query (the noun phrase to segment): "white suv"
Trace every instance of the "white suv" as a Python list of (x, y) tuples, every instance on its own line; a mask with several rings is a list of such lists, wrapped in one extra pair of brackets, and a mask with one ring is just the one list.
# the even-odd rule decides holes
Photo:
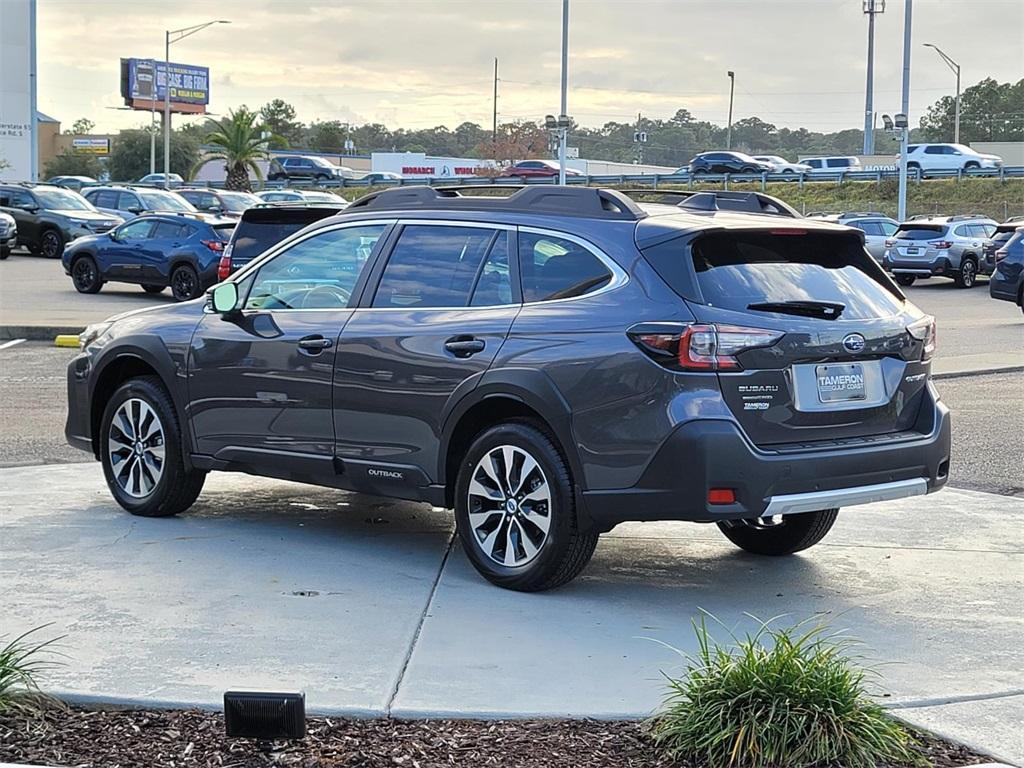
[(860, 171), (861, 165), (859, 158), (852, 156), (829, 156), (827, 157), (814, 157), (802, 158), (798, 162), (810, 167), (809, 174), (831, 174)]
[(924, 173), (931, 171), (946, 170), (999, 169), (1002, 164), (1002, 157), (990, 154), (982, 154), (963, 144), (934, 144), (916, 144), (908, 146), (907, 163), (908, 170), (912, 172), (917, 169)]

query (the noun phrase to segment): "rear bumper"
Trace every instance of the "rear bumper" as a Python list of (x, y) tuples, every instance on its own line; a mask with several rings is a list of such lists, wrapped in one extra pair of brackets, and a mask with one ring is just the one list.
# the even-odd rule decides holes
[[(933, 396), (924, 401), (914, 436), (895, 439), (882, 436), (850, 444), (796, 451), (765, 449), (752, 445), (734, 422), (723, 420), (692, 421), (679, 427), (664, 443), (634, 488), (582, 492), (584, 511), (597, 530), (605, 531), (624, 521), (683, 520), (708, 522), (792, 513), (897, 498), (938, 490), (948, 479), (950, 448), (950, 411)], [(708, 491), (713, 488), (733, 489), (736, 500), (733, 504), (708, 504)]]
[(894, 274), (909, 274), (918, 277), (943, 276), (953, 276), (956, 272), (948, 256), (938, 256), (926, 259), (893, 259), (891, 253), (883, 262), (884, 269)]

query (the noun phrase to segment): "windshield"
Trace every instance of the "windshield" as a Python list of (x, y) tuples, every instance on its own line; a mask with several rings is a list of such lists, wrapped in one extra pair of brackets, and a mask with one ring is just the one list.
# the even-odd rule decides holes
[(920, 225), (916, 226), (902, 226), (897, 232), (895, 236), (897, 240), (928, 240), (940, 237), (945, 232), (945, 227), (940, 225)]
[(722, 233), (703, 236), (693, 244), (692, 259), (700, 291), (707, 305), (745, 312), (755, 304), (783, 304), (793, 302), (831, 303), (844, 305), (843, 320), (888, 317), (902, 311), (902, 301), (882, 284), (880, 272), (856, 241), (850, 237), (811, 233), (798, 236), (761, 233)]
[(230, 212), (241, 212), (262, 201), (254, 195), (243, 193), (221, 193), (221, 199), (224, 205)]
[(310, 158), (314, 165), (321, 167), (333, 168), (334, 166), (329, 162), (321, 158)]
[(96, 210), (86, 199), (76, 193), (67, 190), (47, 189), (36, 188), (33, 191), (43, 208), (51, 210), (75, 210), (92, 211)]
[(147, 210), (171, 211), (186, 212), (196, 212), (197, 209), (189, 202), (177, 195), (164, 192), (139, 192), (140, 195)]

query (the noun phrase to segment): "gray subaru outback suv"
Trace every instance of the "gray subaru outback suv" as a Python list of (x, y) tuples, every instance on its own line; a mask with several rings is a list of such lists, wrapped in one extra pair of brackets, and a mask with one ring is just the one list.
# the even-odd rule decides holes
[(987, 272), (982, 258), (985, 243), (995, 232), (997, 225), (992, 219), (979, 215), (959, 215), (955, 216), (917, 216), (901, 224), (894, 237), (886, 242), (883, 264), (886, 270), (892, 272), (899, 285), (910, 286), (918, 279), (940, 276), (952, 278), (958, 288), (969, 288), (975, 285), (978, 274), (991, 274), (991, 267)]
[(464, 550), (481, 575), (503, 587), (527, 591), (558, 587), (582, 571), (602, 534), (623, 521), (682, 520), (715, 524), (739, 548), (762, 555), (786, 555), (812, 546), (830, 530), (840, 507), (924, 494), (941, 488), (949, 471), (950, 424), (930, 375), (935, 322), (914, 307), (864, 249), (862, 234), (849, 228), (796, 217), (786, 205), (761, 195), (697, 193), (641, 203), (615, 190), (528, 186), (507, 197), (471, 196), (461, 189), (398, 188), (371, 195), (285, 239), (195, 302), (133, 312), (86, 329), (68, 372), (68, 440), (98, 458), (116, 502), (135, 515), (170, 516), (193, 505), (209, 471), (237, 471), (452, 507)]

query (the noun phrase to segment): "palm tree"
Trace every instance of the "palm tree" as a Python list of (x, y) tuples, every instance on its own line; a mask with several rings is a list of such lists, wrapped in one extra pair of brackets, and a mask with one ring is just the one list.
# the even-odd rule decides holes
[(227, 116), (219, 120), (210, 120), (210, 131), (206, 136), (206, 142), (217, 147), (216, 151), (205, 156), (201, 162), (220, 159), (224, 161), (227, 173), (225, 189), (251, 191), (249, 172), (250, 168), (262, 182), (262, 173), (256, 161), (267, 158), (265, 128), (258, 113), (250, 111), (243, 106), (236, 110), (231, 110)]

